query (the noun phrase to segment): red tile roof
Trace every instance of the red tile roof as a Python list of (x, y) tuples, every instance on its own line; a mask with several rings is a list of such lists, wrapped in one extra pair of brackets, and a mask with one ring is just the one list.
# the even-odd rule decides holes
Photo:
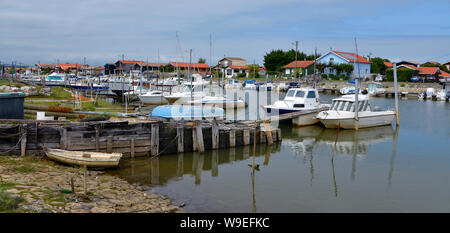
[(144, 63), (144, 61), (127, 60), (120, 60), (117, 62), (120, 62), (124, 64), (137, 64)]
[(316, 61), (294, 61), (282, 67), (283, 68), (306, 68), (312, 65)]
[(418, 71), (419, 69), (419, 74), (436, 74), (437, 71), (438, 73), (439, 67), (417, 67)]
[(450, 77), (450, 74), (445, 72), (446, 71), (441, 71), (441, 74), (438, 76), (443, 77)]
[(365, 58), (361, 56), (357, 55), (353, 53), (344, 52), (332, 51), (334, 53), (341, 57), (350, 62), (368, 63), (372, 63), (369, 61)]
[(242, 69), (247, 70), (248, 66), (242, 66), (230, 65), (229, 67), (233, 69)]
[(171, 65), (180, 67), (184, 68), (188, 68), (190, 64), (191, 69), (192, 68), (205, 68), (209, 69), (210, 67), (210, 66), (204, 63), (191, 63), (177, 62), (179, 63), (175, 62), (170, 62)]
[(80, 64), (67, 64), (57, 63), (56, 66), (63, 70), (72, 69), (80, 68), (83, 66)]
[(384, 63), (388, 68), (392, 68), (393, 66), (393, 64), (389, 62), (384, 62)]
[(414, 70), (418, 70), (418, 67), (411, 65), (405, 64), (403, 64), (397, 67), (399, 68), (403, 67), (408, 68)]

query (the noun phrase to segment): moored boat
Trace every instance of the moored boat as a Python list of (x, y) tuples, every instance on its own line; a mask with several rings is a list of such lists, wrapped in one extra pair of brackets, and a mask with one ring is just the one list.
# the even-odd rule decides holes
[(117, 167), (122, 156), (122, 153), (110, 153), (94, 152), (74, 151), (70, 151), (59, 149), (54, 149), (44, 148), (45, 152), (49, 158), (58, 162), (70, 165), (77, 165), (82, 166), (86, 165), (89, 168), (110, 168)]
[[(329, 110), (320, 112), (317, 117), (323, 125), (327, 128), (333, 128), (354, 129), (356, 128), (355, 109), (355, 95), (346, 95), (341, 97), (333, 99), (332, 104)], [(366, 128), (379, 126), (390, 125), (394, 119), (395, 115), (395, 111), (372, 111), (369, 102), (369, 97), (366, 95), (359, 95), (358, 100), (358, 128)]]

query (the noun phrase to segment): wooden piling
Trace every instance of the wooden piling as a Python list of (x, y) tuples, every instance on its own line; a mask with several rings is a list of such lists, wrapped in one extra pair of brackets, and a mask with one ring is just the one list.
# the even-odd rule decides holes
[(229, 135), (229, 147), (235, 147), (236, 143), (236, 133), (235, 129), (231, 129)]
[(217, 124), (215, 123), (213, 123), (212, 128), (212, 149), (218, 149), (219, 147), (219, 128)]
[(267, 140), (267, 143), (270, 145), (274, 144), (273, 143), (272, 131), (271, 129), (269, 121), (268, 123), (267, 121), (264, 125), (265, 132)]
[(178, 144), (177, 142), (178, 149), (178, 153), (183, 153), (184, 151), (184, 129), (183, 127), (179, 127), (177, 128), (177, 132)]
[(281, 129), (279, 128), (276, 129), (277, 135), (277, 141), (282, 141), (282, 138)]
[[(61, 131), (60, 130), (61, 134), (60, 143), (60, 148), (66, 150), (68, 147), (68, 141), (67, 128), (63, 127)], [(36, 135), (37, 137), (37, 132)], [(37, 126), (36, 127), (37, 129)]]
[(196, 126), (197, 145), (197, 148), (199, 152), (204, 152), (205, 150), (203, 136), (201, 124), (197, 123)]
[(98, 125), (99, 124), (95, 125), (95, 141), (96, 151), (98, 152), (100, 151), (99, 140), (99, 129)]
[(135, 156), (135, 140), (132, 138), (130, 142), (130, 150), (131, 158), (134, 158)]
[(197, 130), (195, 126), (192, 129), (192, 140), (193, 152), (194, 152), (198, 151), (197, 142), (197, 134), (196, 132)]
[(26, 152), (27, 136), (27, 125), (25, 125), (27, 124), (23, 125), (22, 130), (21, 147), (21, 156), (25, 156)]
[(151, 155), (154, 156), (158, 155), (159, 151), (159, 124), (152, 124), (151, 127)]
[(113, 136), (108, 136), (107, 139), (107, 150), (106, 148), (107, 153), (112, 153), (113, 149), (112, 151), (113, 141)]
[(248, 130), (244, 130), (243, 133), (243, 139), (244, 145), (249, 145), (250, 143), (250, 131)]

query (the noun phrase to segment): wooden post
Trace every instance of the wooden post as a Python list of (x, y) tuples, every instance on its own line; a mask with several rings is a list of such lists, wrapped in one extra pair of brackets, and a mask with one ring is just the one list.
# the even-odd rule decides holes
[(201, 124), (197, 124), (196, 128), (197, 144), (197, 148), (199, 152), (204, 152), (205, 150), (204, 146), (204, 142), (203, 137)]
[(112, 151), (113, 145), (113, 136), (108, 136), (107, 139), (107, 153), (112, 153), (113, 149)]
[(282, 138), (281, 129), (279, 128), (276, 129), (277, 135), (277, 141), (282, 141)]
[(178, 127), (177, 129), (178, 145), (177, 143), (178, 147), (178, 153), (183, 153), (184, 151), (184, 128), (182, 127)]
[(196, 128), (195, 125), (192, 129), (192, 140), (193, 150), (194, 152), (197, 151), (199, 150), (196, 148), (198, 148), (197, 143), (198, 145), (197, 141), (197, 137)]
[(249, 145), (250, 143), (250, 131), (248, 130), (244, 130), (243, 133), (243, 139), (244, 145)]
[(84, 168), (84, 193), (86, 196), (87, 190), (87, 180), (86, 182), (87, 178), (86, 179), (87, 175), (87, 166), (85, 163)]
[(99, 130), (98, 125), (95, 125), (95, 139), (96, 151), (98, 152), (100, 151), (99, 142)]
[(394, 77), (394, 91), (395, 99), (396, 115), (396, 126), (399, 126), (399, 118), (398, 101), (398, 91), (397, 74), (396, 63), (393, 64), (394, 71), (393, 69)]
[(218, 149), (219, 147), (219, 127), (215, 121), (212, 125), (212, 149)]
[(159, 124), (152, 124), (151, 127), (151, 155), (154, 156), (158, 155), (159, 151)]
[(27, 136), (27, 126), (25, 123), (22, 127), (22, 131), (21, 146), (21, 156), (25, 156), (26, 152)]
[(135, 156), (135, 140), (133, 137), (130, 142), (131, 146), (130, 144), (130, 150), (131, 158), (134, 158)]
[(235, 147), (236, 143), (236, 135), (235, 137), (236, 132), (235, 129), (231, 129), (230, 131), (229, 138), (229, 147)]
[(270, 145), (274, 144), (273, 143), (272, 131), (270, 126), (270, 122), (265, 122), (264, 129), (265, 129), (265, 133), (267, 138), (267, 143)]
[(67, 132), (67, 128), (64, 127), (60, 132), (61, 132), (60, 144), (60, 148), (66, 150), (68, 146), (67, 137), (68, 139)]

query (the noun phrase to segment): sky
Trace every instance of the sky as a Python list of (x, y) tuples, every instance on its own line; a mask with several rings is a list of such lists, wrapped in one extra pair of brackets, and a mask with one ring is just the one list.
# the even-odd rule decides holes
[[(450, 61), (450, 0), (256, 0), (229, 0), (225, 1), (203, 0), (178, 1), (172, 0), (157, 1), (151, 0), (80, 0), (76, 1), (56, 0), (0, 0), (0, 61), (6, 63), (15, 62), (30, 65), (41, 63), (83, 63), (85, 58), (88, 65), (100, 65), (117, 61), (123, 57), (128, 60), (142, 60), (152, 62), (189, 61), (189, 50), (192, 49), (192, 61), (195, 62), (201, 57), (213, 64), (225, 56), (241, 57), (252, 63), (263, 64), (264, 55), (274, 49), (295, 49), (295, 41), (299, 41), (299, 50), (308, 54), (313, 54), (316, 47), (319, 54), (326, 54), (330, 49), (347, 52), (356, 52), (355, 37), (357, 41), (358, 55), (387, 58), (393, 61), (409, 60), (421, 62), (432, 61), (445, 62)], [(176, 37), (178, 32), (179, 46)]]

